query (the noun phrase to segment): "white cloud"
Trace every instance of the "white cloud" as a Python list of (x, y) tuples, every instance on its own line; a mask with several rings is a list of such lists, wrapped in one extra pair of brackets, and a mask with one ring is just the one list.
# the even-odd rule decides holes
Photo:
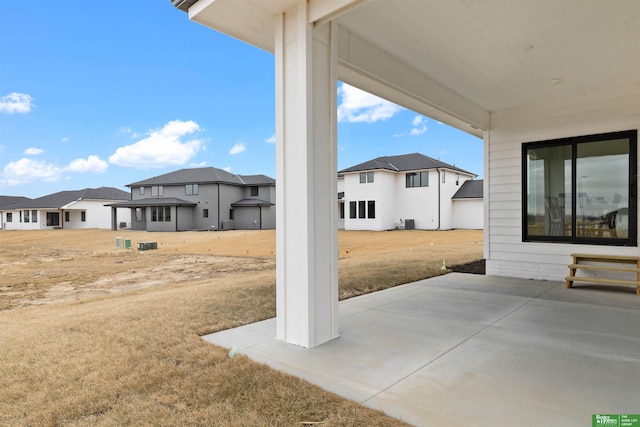
[(52, 164), (41, 161), (34, 160), (26, 158), (23, 158), (17, 161), (8, 163), (3, 169), (0, 183), (9, 186), (19, 185), (29, 183), (37, 180), (41, 181), (52, 182), (58, 181), (63, 169)]
[(387, 120), (403, 109), (397, 105), (349, 85), (343, 83), (338, 89), (338, 95), (342, 98), (338, 109), (338, 121), (357, 122), (363, 122), (370, 123)]
[(411, 129), (410, 134), (411, 135), (419, 135), (424, 133), (428, 130), (427, 125), (427, 121), (425, 117), (420, 115), (417, 115), (412, 121), (413, 128)]
[(61, 137), (61, 142), (65, 143), (69, 141), (69, 138), (67, 137), (63, 137), (62, 139)]
[(270, 143), (275, 143), (276, 141), (276, 137), (274, 133), (270, 138), (266, 139), (265, 142)]
[(198, 124), (193, 121), (185, 121), (175, 120), (167, 123), (161, 129), (150, 131), (149, 136), (131, 145), (118, 148), (114, 154), (109, 157), (109, 163), (141, 169), (156, 168), (167, 166), (179, 166), (185, 164), (196, 155), (198, 151), (204, 148), (204, 143), (201, 139), (182, 140), (185, 136), (201, 130)]
[(203, 161), (199, 163), (191, 163), (190, 166), (193, 167), (199, 168), (200, 167), (204, 167), (208, 164), (207, 163), (206, 161)]
[(34, 100), (30, 95), (16, 92), (13, 92), (0, 98), (0, 112), (9, 114), (20, 113), (24, 114), (30, 112), (33, 106), (32, 101)]
[(43, 153), (45, 151), (43, 150), (38, 148), (32, 147), (28, 147), (24, 152), (25, 155), (38, 155)]
[(234, 155), (239, 154), (247, 150), (244, 142), (240, 141), (234, 145), (229, 152), (230, 155)]
[(232, 170), (231, 166), (228, 166), (224, 168), (225, 171), (230, 172), (231, 172), (231, 168)]
[(95, 155), (91, 155), (86, 159), (77, 159), (72, 161), (65, 169), (75, 172), (80, 173), (92, 172), (99, 173), (104, 173), (107, 169), (108, 165), (107, 162), (101, 159)]

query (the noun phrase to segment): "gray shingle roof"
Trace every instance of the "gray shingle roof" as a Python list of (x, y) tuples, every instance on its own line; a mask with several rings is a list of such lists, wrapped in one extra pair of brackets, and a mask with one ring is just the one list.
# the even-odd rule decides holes
[(477, 175), (452, 165), (448, 164), (419, 153), (412, 153), (410, 154), (380, 157), (342, 170), (337, 173), (357, 172), (375, 170), (387, 170), (397, 172), (423, 170), (442, 168), (456, 171), (475, 176)]
[(271, 206), (274, 204), (260, 199), (242, 199), (231, 204), (232, 207), (244, 207), (267, 206)]
[(454, 195), (451, 199), (483, 198), (483, 180), (470, 180), (464, 182), (460, 188)]
[(105, 206), (116, 207), (125, 207), (132, 208), (137, 207), (160, 206), (196, 206), (196, 203), (173, 197), (163, 197), (161, 198), (148, 198), (133, 200), (128, 200), (120, 202), (108, 204)]
[(130, 193), (113, 187), (101, 187), (99, 188), (88, 188), (81, 190), (77, 190), (63, 191), (44, 196), (34, 199), (28, 199), (15, 203), (10, 209), (23, 209), (46, 208), (59, 208), (72, 202), (85, 199), (96, 200), (130, 200)]
[(155, 185), (170, 185), (193, 184), (216, 183), (222, 183), (234, 185), (275, 185), (275, 180), (264, 175), (235, 175), (224, 170), (212, 167), (198, 168), (183, 169), (172, 172), (136, 182), (127, 185), (127, 187), (135, 187)]
[(18, 205), (30, 200), (29, 198), (21, 196), (0, 196), (0, 209), (5, 209), (9, 210), (14, 209), (14, 206)]

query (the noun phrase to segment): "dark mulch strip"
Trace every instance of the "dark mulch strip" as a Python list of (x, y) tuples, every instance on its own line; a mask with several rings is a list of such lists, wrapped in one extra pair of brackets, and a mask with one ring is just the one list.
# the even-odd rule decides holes
[(480, 260), (460, 265), (449, 266), (450, 270), (454, 272), (467, 273), (474, 274), (478, 274), (485, 275), (485, 260)]

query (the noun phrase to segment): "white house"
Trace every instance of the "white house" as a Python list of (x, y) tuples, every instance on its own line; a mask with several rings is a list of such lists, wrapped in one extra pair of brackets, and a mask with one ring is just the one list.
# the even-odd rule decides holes
[(338, 213), (335, 204), (337, 182), (337, 80), (342, 81), (484, 139), (484, 250), (487, 274), (539, 279), (562, 280), (573, 252), (638, 256), (637, 167), (637, 141), (640, 124), (640, 1), (499, 1), (434, 0), (426, 1), (368, 0), (172, 0), (191, 20), (275, 54), (276, 77), (276, 129), (278, 218), (277, 223), (277, 339), (311, 348), (338, 336), (337, 237)]
[[(130, 194), (125, 191), (110, 187), (101, 187), (96, 189), (89, 188), (81, 190), (64, 191), (34, 199), (23, 198), (4, 205), (0, 205), (0, 213), (4, 230), (30, 230), (59, 228), (64, 229), (102, 228), (109, 229), (112, 225), (111, 209), (104, 204), (130, 199)], [(129, 209), (118, 209), (118, 217), (124, 226), (129, 226), (131, 221)]]
[[(448, 230), (454, 228), (454, 206), (463, 209), (468, 205), (453, 202), (453, 197), (467, 181), (472, 180), (476, 175), (455, 166), (440, 161), (419, 153), (380, 157), (339, 171), (339, 186), (343, 197), (339, 199), (339, 217), (344, 220), (344, 230), (388, 230), (398, 228), (432, 230)], [(460, 218), (472, 216), (463, 213), (459, 213)], [(482, 212), (480, 212), (480, 225), (482, 222)]]

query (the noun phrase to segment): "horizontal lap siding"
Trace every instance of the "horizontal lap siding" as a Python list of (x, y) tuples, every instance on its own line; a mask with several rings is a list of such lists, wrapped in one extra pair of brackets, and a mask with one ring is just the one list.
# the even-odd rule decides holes
[(570, 254), (574, 252), (585, 252), (609, 254), (624, 254), (639, 255), (638, 247), (619, 247), (557, 244), (522, 243), (521, 143), (633, 129), (640, 129), (640, 89), (635, 88), (624, 91), (602, 94), (543, 105), (496, 112), (492, 113), (492, 128), (487, 138), (488, 142), (488, 223), (486, 252), (487, 262), (487, 274), (538, 279), (562, 280), (567, 273), (567, 264), (571, 261)]

